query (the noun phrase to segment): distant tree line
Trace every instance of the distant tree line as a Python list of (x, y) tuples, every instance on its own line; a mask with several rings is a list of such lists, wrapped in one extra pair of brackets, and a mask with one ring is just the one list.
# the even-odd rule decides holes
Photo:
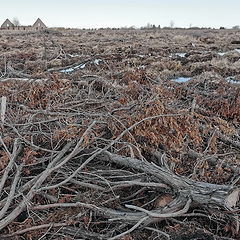
[(240, 29), (240, 26), (238, 25), (236, 25), (231, 28), (233, 29)]
[(156, 26), (157, 25), (153, 24), (148, 23), (147, 25), (140, 28), (141, 29), (154, 29), (152, 30), (157, 29), (161, 29), (161, 26), (160, 25)]
[[(150, 24), (152, 23), (147, 23), (146, 26), (143, 26), (139, 28), (142, 30), (154, 30), (161, 29), (161, 27), (160, 25)], [(137, 27), (133, 26), (128, 27), (126, 26), (127, 27), (113, 28), (99, 28), (102, 29), (111, 29), (115, 30), (126, 29), (130, 29), (135, 30), (133, 29), (138, 29)], [(167, 29), (176, 28), (175, 25), (175, 23), (172, 19), (169, 24), (169, 26), (164, 26), (163, 29)], [(19, 19), (16, 17), (15, 16), (12, 20), (12, 23), (16, 26), (21, 26)], [(212, 29), (210, 26), (209, 28), (203, 27), (195, 27), (190, 24), (188, 29)], [(238, 25), (236, 25), (231, 28), (238, 31), (240, 28), (240, 26)], [(222, 26), (218, 29), (228, 29), (224, 27)], [(180, 29), (182, 28), (177, 28)]]

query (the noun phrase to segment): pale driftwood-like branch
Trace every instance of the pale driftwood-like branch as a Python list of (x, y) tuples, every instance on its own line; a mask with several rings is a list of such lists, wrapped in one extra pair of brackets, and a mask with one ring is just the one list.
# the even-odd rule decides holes
[(161, 167), (159, 167), (154, 164), (136, 159), (129, 158), (120, 156), (109, 152), (105, 152), (105, 159), (103, 156), (103, 159), (114, 162), (117, 164), (144, 172), (154, 176), (158, 178), (160, 182), (162, 182), (172, 187), (173, 191), (177, 193), (181, 196), (184, 201), (186, 201), (190, 198), (196, 203), (203, 205), (211, 205), (211, 207), (218, 208), (220, 207), (230, 209), (236, 206), (240, 190), (238, 187), (233, 186), (212, 184), (201, 182), (197, 182), (192, 180), (185, 177), (178, 176), (166, 169)]
[(52, 168), (57, 161), (63, 157), (63, 156), (69, 149), (72, 144), (73, 143), (70, 143), (66, 145), (66, 146), (49, 164), (45, 171), (44, 171), (39, 175), (41, 176), (36, 177), (35, 181), (28, 193), (20, 203), (14, 208), (10, 214), (9, 214), (4, 218), (0, 221), (0, 229), (2, 229), (5, 227), (15, 219), (22, 211), (26, 209), (27, 206), (36, 193), (36, 191), (51, 173)]
[(51, 73), (51, 72), (62, 71), (60, 70), (72, 69), (70, 68), (76, 69), (74, 68), (79, 69), (75, 67), (77, 67), (87, 63), (91, 61), (93, 59), (88, 59), (84, 61), (80, 61), (70, 65), (62, 67), (51, 68), (47, 70), (47, 71)]
[(48, 224), (44, 224), (31, 227), (21, 230), (15, 232), (10, 234), (4, 235), (2, 235), (3, 238), (7, 238), (8, 239), (12, 237), (20, 235), (26, 233), (33, 231), (39, 230), (47, 228), (55, 228), (60, 227), (67, 226), (70, 224), (68, 223), (52, 223)]
[[(140, 219), (147, 216), (145, 213), (137, 213), (133, 212), (116, 210), (104, 207), (99, 207), (95, 205), (80, 202), (77, 202), (73, 203), (56, 203), (31, 207), (30, 205), (30, 210), (44, 210), (54, 208), (64, 208), (77, 207), (81, 207), (89, 209), (94, 211), (98, 215), (106, 218), (110, 221), (119, 221), (123, 220), (125, 221), (136, 222)], [(82, 213), (78, 214), (81, 215), (81, 214)]]
[(132, 232), (140, 226), (144, 221), (148, 219), (148, 217), (143, 217), (145, 218), (140, 219), (135, 225), (128, 230), (120, 234), (113, 237), (109, 238), (109, 240), (114, 240), (119, 239)]
[(145, 227), (145, 229), (150, 230), (156, 232), (161, 235), (165, 237), (166, 237), (166, 239), (170, 240), (171, 239), (170, 235), (162, 231), (161, 231), (158, 229), (150, 227)]
[[(19, 188), (18, 192), (20, 192), (15, 196), (18, 197), (24, 192), (30, 189), (36, 182), (42, 174), (41, 172), (40, 174), (36, 176), (32, 179), (24, 184), (24, 185)], [(73, 142), (69, 142), (69, 143), (64, 146), (64, 148), (52, 159), (55, 160), (56, 162), (58, 161), (64, 156), (71, 147), (73, 144)], [(4, 199), (0, 202), (0, 206), (4, 205), (6, 203), (6, 199)]]
[(184, 208), (176, 212), (170, 213), (156, 213), (152, 211), (149, 211), (143, 208), (131, 205), (126, 204), (125, 206), (130, 209), (132, 209), (142, 212), (146, 213), (149, 217), (156, 218), (167, 218), (180, 216), (184, 214), (188, 211), (192, 201), (193, 200), (189, 199), (185, 206), (184, 207)]
[[(16, 159), (18, 155), (21, 150), (21, 144), (19, 143), (19, 139), (15, 139), (14, 143), (13, 152), (14, 153), (10, 154), (6, 146), (5, 149), (8, 154), (9, 160), (7, 167), (4, 170), (4, 172), (0, 182), (0, 195), (2, 191), (9, 174), (10, 170), (11, 170)], [(0, 142), (4, 145), (5, 145), (1, 137), (0, 135)]]
[(92, 239), (101, 240), (106, 239), (106, 240), (110, 237), (107, 235), (107, 236), (102, 234), (91, 231), (89, 230), (88, 232), (83, 226), (82, 228), (78, 227), (66, 226), (68, 227), (62, 227), (59, 232), (65, 234), (67, 235), (65, 236), (72, 236), (74, 239), (77, 238), (80, 240), (81, 239)]
[(1, 124), (4, 124), (5, 116), (6, 112), (7, 100), (6, 96), (2, 96), (1, 101), (1, 105), (0, 114)]
[(22, 164), (21, 166), (17, 167), (17, 171), (14, 178), (10, 191), (8, 195), (7, 200), (3, 208), (1, 209), (0, 214), (0, 219), (5, 215), (13, 200), (15, 195), (18, 182), (19, 181), (22, 168)]
[(133, 181), (128, 181), (114, 182), (110, 182), (111, 185), (115, 185), (111, 188), (114, 189), (115, 189), (123, 187), (137, 186), (150, 187), (161, 188), (170, 189), (170, 187), (168, 185), (160, 183), (150, 182), (143, 182), (137, 181), (131, 180)]

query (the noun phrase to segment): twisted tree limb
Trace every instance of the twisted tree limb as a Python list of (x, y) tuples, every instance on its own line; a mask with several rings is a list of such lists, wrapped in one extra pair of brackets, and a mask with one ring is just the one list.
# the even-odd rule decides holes
[(161, 183), (165, 183), (171, 187), (173, 192), (179, 196), (185, 204), (189, 199), (192, 199), (194, 204), (211, 206), (213, 208), (231, 209), (235, 207), (239, 198), (240, 190), (238, 187), (234, 186), (223, 185), (213, 184), (202, 182), (198, 182), (175, 174), (168, 169), (155, 165), (155, 164), (140, 160), (122, 156), (105, 151), (104, 155), (102, 155), (102, 159), (113, 162), (120, 165), (150, 174), (158, 178)]

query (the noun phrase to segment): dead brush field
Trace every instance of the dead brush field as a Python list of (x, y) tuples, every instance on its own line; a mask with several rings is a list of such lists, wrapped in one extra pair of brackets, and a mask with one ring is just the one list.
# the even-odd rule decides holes
[(219, 240), (240, 239), (240, 204), (239, 200), (240, 188), (240, 31), (227, 30), (76, 30), (50, 30), (30, 33), (0, 31), (0, 95), (1, 99), (0, 140), (0, 239), (25, 239), (29, 240), (46, 239), (119, 239), (123, 240), (166, 239), (214, 239)]

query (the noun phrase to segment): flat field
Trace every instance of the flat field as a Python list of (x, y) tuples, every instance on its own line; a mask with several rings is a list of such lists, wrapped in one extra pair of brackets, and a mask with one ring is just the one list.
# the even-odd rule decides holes
[(0, 31), (0, 171), (0, 239), (113, 239), (129, 240), (160, 239), (240, 239), (239, 201), (240, 187), (240, 30), (193, 29), (121, 30), (104, 29), (100, 30), (58, 30), (48, 29), (42, 32), (20, 32)]

